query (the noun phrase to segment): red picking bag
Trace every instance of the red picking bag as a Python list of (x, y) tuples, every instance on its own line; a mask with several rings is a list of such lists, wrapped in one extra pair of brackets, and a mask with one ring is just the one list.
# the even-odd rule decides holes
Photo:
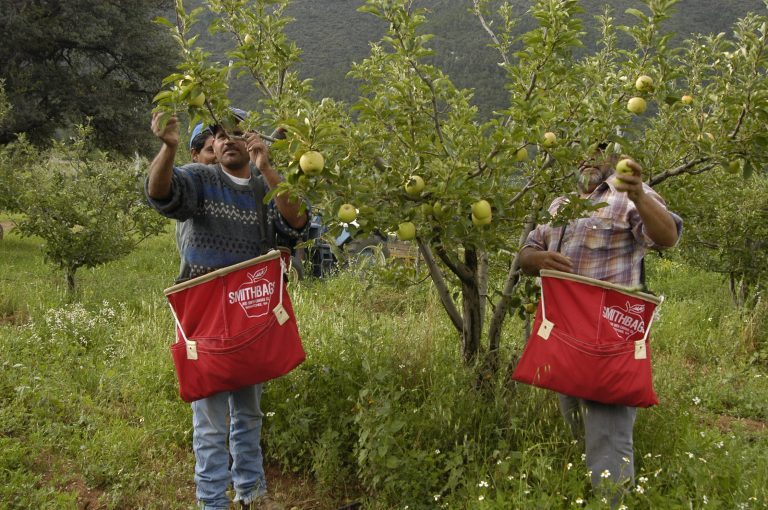
[(171, 347), (182, 399), (189, 402), (224, 391), (230, 391), (269, 380), (284, 375), (304, 361), (305, 357), (290, 299), (284, 284), (288, 253), (274, 250), (262, 256), (220, 269), (169, 288), (164, 291), (176, 320), (177, 340)]
[(520, 382), (553, 390), (566, 395), (608, 404), (619, 404), (637, 407), (648, 407), (659, 402), (653, 389), (648, 336), (656, 308), (664, 299), (649, 294), (633, 292), (615, 284), (563, 272), (541, 270), (541, 297), (532, 331), (512, 378)]

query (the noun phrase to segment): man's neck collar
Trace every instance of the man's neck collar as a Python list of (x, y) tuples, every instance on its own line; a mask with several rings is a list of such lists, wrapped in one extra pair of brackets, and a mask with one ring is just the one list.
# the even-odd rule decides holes
[(251, 170), (250, 165), (246, 165), (240, 168), (236, 169), (232, 169), (221, 165), (222, 170), (226, 173), (232, 176), (237, 178), (246, 179), (251, 177)]

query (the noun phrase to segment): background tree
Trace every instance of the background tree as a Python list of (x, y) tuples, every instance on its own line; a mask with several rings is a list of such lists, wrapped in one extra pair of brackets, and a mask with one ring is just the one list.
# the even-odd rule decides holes
[(159, 87), (161, 80), (172, 68), (171, 62), (177, 58), (176, 47), (165, 32), (153, 30), (151, 19), (162, 11), (164, 2), (157, 0), (120, 0), (109, 2), (94, 0), (77, 0), (61, 2), (11, 0), (4, 3), (4, 11), (0, 21), (0, 32), (5, 35), (0, 50), (0, 78), (4, 79), (8, 98), (13, 108), (7, 120), (0, 128), (0, 144), (12, 141), (17, 133), (25, 133), (34, 144), (47, 144), (55, 133), (68, 130), (87, 116), (92, 117), (96, 144), (102, 147), (116, 149), (127, 155), (149, 145), (147, 104)]
[[(7, 147), (0, 162), (0, 168), (7, 166), (9, 154), (19, 174), (26, 176), (26, 181), (19, 186), (23, 191), (17, 204), (24, 216), (18, 223), (18, 230), (23, 236), (37, 235), (44, 241), (43, 250), (46, 260), (64, 273), (70, 294), (75, 290), (75, 273), (81, 267), (90, 268), (116, 260), (131, 252), (143, 239), (160, 233), (166, 226), (166, 221), (153, 212), (146, 203), (142, 187), (145, 161), (114, 157), (94, 148), (90, 138), (92, 128), (79, 125), (77, 135), (68, 142), (56, 142), (49, 150), (41, 152), (22, 138)], [(17, 166), (25, 161), (28, 166)]]
[[(463, 360), (473, 363), (483, 351), (489, 353), (489, 367), (497, 368), (502, 325), (512, 311), (523, 316), (523, 304), (533, 298), (531, 285), (522, 286), (517, 257), (520, 244), (534, 224), (551, 221), (545, 207), (554, 196), (573, 191), (577, 164), (593, 152), (598, 142), (609, 141), (646, 167), (650, 184), (662, 186), (665, 194), (679, 181), (706, 182), (700, 177), (717, 170), (721, 159), (735, 156), (762, 170), (768, 157), (761, 127), (765, 92), (765, 16), (749, 15), (736, 25), (732, 39), (723, 34), (702, 39), (672, 43), (673, 36), (662, 28), (670, 17), (676, 0), (645, 0), (640, 7), (626, 10), (633, 23), (620, 27), (609, 9), (598, 18), (598, 46), (591, 52), (584, 51), (583, 11), (576, 0), (541, 0), (533, 2), (529, 13), (539, 24), (531, 30), (519, 31), (520, 11), (510, 2), (473, 1), (471, 7), (499, 56), (506, 75), (508, 105), (489, 121), (483, 121), (472, 103), (472, 90), (457, 88), (448, 76), (431, 62), (430, 35), (421, 32), (428, 12), (405, 0), (368, 0), (361, 9), (386, 23), (385, 36), (371, 48), (370, 56), (353, 66), (349, 76), (363, 84), (351, 115), (342, 103), (301, 99), (308, 89), (289, 96), (292, 107), (260, 106), (257, 110), (288, 129), (288, 139), (274, 144), (274, 157), (287, 172), (287, 180), (274, 192), (307, 195), (326, 218), (334, 218), (342, 203), (352, 203), (357, 210), (355, 233), (406, 231), (400, 225), (406, 223), (422, 255), (444, 307), (460, 337)], [(303, 171), (298, 163), (303, 152), (320, 149), (328, 160), (321, 173)], [(568, 209), (560, 211), (556, 221), (564, 223), (590, 210), (590, 203), (573, 198)], [(210, 103), (201, 116), (218, 116), (221, 88), (200, 84)], [(288, 2), (211, 2), (245, 9), (251, 4), (277, 12)], [(689, 204), (694, 216), (703, 204), (692, 197), (671, 193), (673, 209)], [(627, 102), (634, 96), (649, 106), (644, 116), (628, 111)], [(491, 216), (473, 214), (473, 205), (485, 199), (491, 206)], [(262, 43), (260, 51), (277, 56), (276, 46), (250, 32)], [(723, 134), (722, 142), (713, 144), (702, 125)], [(160, 99), (158, 107), (171, 110), (173, 92)], [(242, 52), (229, 54), (247, 66), (253, 57)], [(426, 183), (424, 189), (407, 191), (417, 176)], [(637, 86), (637, 77), (650, 75), (653, 86)], [(190, 66), (189, 57), (179, 65), (182, 71)], [(165, 80), (174, 84), (179, 74)], [(234, 40), (246, 40), (242, 31)]]

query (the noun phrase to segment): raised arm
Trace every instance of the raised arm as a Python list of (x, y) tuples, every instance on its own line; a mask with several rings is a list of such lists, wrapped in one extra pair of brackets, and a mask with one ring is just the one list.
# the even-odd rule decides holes
[[(249, 133), (246, 138), (247, 148), (251, 161), (257, 166), (271, 189), (277, 187), (282, 180), (282, 178), (270, 163), (268, 147), (258, 135), (254, 133)], [(279, 211), (291, 227), (295, 229), (300, 229), (304, 227), (308, 220), (308, 215), (306, 211), (300, 214), (301, 201), (297, 199), (292, 200), (288, 195), (284, 194), (275, 197), (275, 203)]]
[(663, 205), (644, 190), (642, 178), (642, 168), (635, 161), (630, 161), (629, 164), (633, 171), (633, 175), (622, 175), (620, 180), (615, 181), (616, 190), (628, 193), (629, 198), (635, 205), (642, 221), (645, 233), (656, 244), (662, 247), (672, 247), (677, 243), (678, 239), (677, 225), (672, 216)]
[(179, 131), (178, 120), (175, 115), (170, 118), (165, 126), (161, 128), (160, 123), (160, 119), (161, 113), (158, 112), (153, 114), (151, 126), (153, 133), (164, 143), (150, 165), (147, 187), (147, 193), (150, 198), (157, 200), (164, 200), (171, 196), (171, 183), (173, 172), (173, 168), (175, 157), (179, 142)]

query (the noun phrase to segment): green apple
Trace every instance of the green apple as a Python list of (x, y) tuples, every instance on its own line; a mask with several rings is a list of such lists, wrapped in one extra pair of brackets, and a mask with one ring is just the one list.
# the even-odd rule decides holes
[(433, 216), (437, 219), (442, 219), (446, 216), (447, 210), (440, 202), (435, 202), (433, 206)]
[(524, 147), (519, 149), (518, 149), (515, 154), (515, 160), (518, 162), (523, 162), (528, 160), (529, 159), (529, 155), (527, 150), (528, 149)]
[(413, 222), (407, 221), (409, 222), (403, 222), (398, 225), (397, 235), (399, 239), (405, 241), (414, 239), (416, 235), (416, 227)]
[(645, 112), (647, 108), (647, 104), (645, 100), (641, 97), (633, 97), (628, 101), (627, 108), (632, 113), (639, 115)]
[(471, 207), (472, 215), (481, 220), (491, 217), (492, 213), (492, 209), (490, 203), (483, 199), (474, 203)]
[(542, 143), (543, 147), (550, 147), (554, 146), (557, 142), (557, 137), (555, 133), (551, 132), (545, 132), (543, 136)]
[(342, 222), (346, 223), (350, 223), (354, 221), (357, 217), (357, 213), (356, 209), (353, 205), (348, 203), (343, 203), (340, 207), (337, 214), (338, 219)]
[(693, 103), (694, 100), (693, 96), (689, 95), (683, 95), (680, 101), (686, 105), (689, 105)]
[(424, 189), (425, 185), (423, 178), (417, 175), (411, 175), (405, 185), (405, 190), (408, 195), (413, 196), (419, 196)]
[(634, 161), (628, 158), (627, 158), (619, 161), (615, 168), (616, 174), (621, 175), (631, 175), (634, 173), (629, 163)]
[(731, 160), (730, 162), (729, 160), (727, 167), (725, 167), (727, 172), (733, 174), (734, 174), (738, 173), (741, 169), (741, 164), (740, 160)]
[(644, 92), (649, 91), (653, 89), (653, 80), (650, 76), (644, 75), (640, 75), (636, 81), (635, 86), (638, 91)]
[(490, 224), (492, 220), (492, 216), (489, 216), (485, 218), (479, 218), (474, 214), (472, 214), (471, 217), (473, 225), (478, 226), (476, 227), (483, 226)]
[(200, 94), (195, 97), (190, 99), (189, 102), (189, 106), (192, 107), (200, 107), (204, 105), (205, 101), (205, 94), (201, 92)]
[(308, 175), (316, 175), (323, 171), (324, 163), (324, 159), (322, 153), (315, 151), (306, 151), (301, 157), (299, 161), (299, 165), (303, 172)]
[(254, 39), (252, 35), (251, 34), (247, 34), (244, 38), (244, 43), (248, 45), (252, 45), (254, 43)]

